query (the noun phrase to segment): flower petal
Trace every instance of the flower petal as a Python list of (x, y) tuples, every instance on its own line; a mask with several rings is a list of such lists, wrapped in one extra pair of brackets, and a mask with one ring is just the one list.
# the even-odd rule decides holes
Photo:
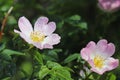
[(95, 67), (94, 64), (93, 60), (88, 60), (88, 62), (91, 67), (91, 69), (90, 70), (97, 73), (101, 75), (106, 71), (108, 70), (106, 67), (100, 68)]
[(82, 78), (86, 78), (84, 77), (86, 76), (84, 71), (82, 70), (81, 69), (80, 73), (79, 73)]
[(45, 24), (46, 25), (48, 22), (48, 18), (46, 17), (39, 17), (35, 23), (34, 28), (35, 31), (42, 31)]
[(91, 59), (93, 58), (96, 53), (95, 50), (96, 52), (96, 46), (95, 42), (92, 41), (88, 43), (86, 47), (81, 50), (81, 54), (82, 58), (86, 60)]
[(109, 71), (116, 68), (116, 66), (117, 68), (119, 64), (119, 60), (117, 59), (115, 59), (111, 57), (107, 59), (104, 64), (102, 68), (98, 68), (94, 67), (93, 61), (91, 61), (93, 60), (89, 61), (89, 63), (91, 66), (92, 67), (91, 70), (101, 75), (107, 71)]
[(48, 36), (47, 36), (44, 41), (45, 45), (46, 44), (54, 45), (59, 43), (61, 38), (58, 34), (52, 34)]
[(100, 68), (102, 69), (94, 68), (92, 66), (91, 70), (101, 75), (107, 71), (109, 70), (106, 68)]
[[(52, 34), (55, 30), (56, 29), (56, 25), (55, 22), (50, 22), (48, 23), (48, 18), (47, 17), (41, 17), (37, 19), (37, 21), (35, 23), (34, 29), (35, 31), (39, 31), (45, 34), (45, 35), (49, 35)], [(48, 24), (47, 23), (48, 23)]]
[(115, 47), (113, 43), (109, 43), (107, 46), (107, 47), (104, 52), (106, 57), (107, 55), (109, 57), (113, 55), (115, 51)]
[(87, 61), (90, 59), (91, 51), (87, 48), (83, 48), (81, 51), (81, 57)]
[(88, 67), (84, 66), (83, 65), (83, 69), (87, 72), (85, 73), (89, 75), (91, 72), (91, 71)]
[(115, 68), (119, 66), (119, 60), (117, 59), (115, 59), (111, 57), (109, 58), (105, 61), (106, 66), (108, 69), (109, 70), (115, 69)]
[(87, 48), (92, 51), (94, 51), (96, 48), (96, 43), (92, 41), (91, 41), (87, 44), (86, 48)]
[(17, 30), (14, 30), (14, 32), (20, 34), (20, 35), (24, 40), (30, 44), (32, 43), (28, 36), (27, 36), (23, 33)]
[(111, 8), (113, 9), (118, 8), (120, 7), (120, 1), (119, 0), (115, 1), (115, 2), (111, 4)]
[(104, 57), (105, 58), (109, 57), (113, 55), (115, 51), (115, 47), (113, 43), (109, 43), (108, 45), (107, 40), (103, 39), (104, 40), (100, 40), (97, 44), (97, 52), (96, 53)]
[(24, 17), (20, 17), (18, 22), (18, 26), (19, 26), (21, 32), (25, 34), (27, 36), (31, 35), (30, 34), (33, 30), (32, 26), (28, 19), (23, 16)]
[(56, 27), (56, 26), (55, 22), (49, 22), (48, 24), (43, 27), (43, 31), (45, 35), (49, 35), (53, 33), (55, 31)]
[(101, 52), (104, 52), (107, 46), (107, 40), (103, 39), (101, 40), (97, 43), (97, 50)]
[(49, 49), (53, 49), (53, 46), (48, 44), (40, 43), (37, 42), (33, 43), (33, 45), (42, 50), (43, 49), (47, 49), (45, 48)]
[(98, 6), (101, 7), (99, 8), (106, 12), (112, 12), (118, 10), (120, 7), (120, 1), (118, 0), (98, 0), (99, 4), (98, 2)]
[(94, 64), (93, 59), (89, 59), (88, 62), (91, 67), (94, 67)]
[(88, 61), (88, 62), (91, 67), (91, 71), (95, 72), (101, 75), (106, 71), (108, 70), (106, 67), (100, 68), (95, 67), (94, 64), (93, 60), (91, 59), (89, 60)]
[(33, 42), (32, 44), (36, 47), (42, 50), (43, 48), (42, 44), (39, 42)]
[(52, 49), (53, 49), (53, 46), (49, 44), (43, 44), (43, 48)]

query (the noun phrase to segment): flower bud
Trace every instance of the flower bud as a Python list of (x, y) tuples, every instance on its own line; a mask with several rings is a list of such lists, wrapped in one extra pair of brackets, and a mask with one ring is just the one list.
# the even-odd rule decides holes
[(98, 0), (99, 3), (98, 4), (99, 8), (106, 12), (112, 12), (117, 11), (120, 7), (120, 0)]

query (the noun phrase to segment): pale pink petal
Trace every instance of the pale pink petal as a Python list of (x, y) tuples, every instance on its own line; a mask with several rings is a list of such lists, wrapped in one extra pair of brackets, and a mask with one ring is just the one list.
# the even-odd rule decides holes
[[(55, 22), (50, 22), (48, 23), (48, 18), (47, 17), (40, 17), (40, 18), (38, 18), (38, 20), (35, 23), (34, 29), (35, 31), (39, 31), (45, 34), (45, 35), (49, 35), (52, 34), (55, 30), (56, 29), (56, 25)], [(48, 23), (48, 24), (47, 23)]]
[(119, 60), (117, 59), (115, 59), (111, 57), (109, 58), (105, 61), (105, 66), (106, 66), (108, 70), (110, 70), (114, 69), (119, 66)]
[(33, 45), (42, 50), (43, 49), (53, 49), (53, 46), (49, 44), (46, 44), (38, 42), (31, 43), (33, 44)]
[(95, 50), (96, 48), (96, 43), (92, 41), (90, 41), (87, 45), (86, 47), (90, 49), (91, 50)]
[(118, 10), (120, 7), (120, 0), (97, 0), (100, 2), (98, 4), (100, 8), (104, 11), (110, 12), (111, 11), (112, 12)]
[(28, 19), (23, 16), (24, 17), (20, 17), (18, 22), (18, 26), (19, 26), (21, 32), (25, 34), (27, 36), (31, 35), (30, 34), (33, 30), (32, 26)]
[(14, 30), (14, 32), (19, 34), (24, 40), (30, 44), (32, 43), (32, 42), (28, 36), (27, 36), (23, 33), (17, 30)]
[(92, 60), (89, 60), (88, 62), (92, 68), (90, 69), (93, 71), (101, 75), (107, 71), (109, 71), (116, 68), (116, 66), (117, 68), (119, 64), (119, 60), (117, 59), (115, 59), (111, 57), (112, 58), (107, 58), (109, 59), (105, 60), (105, 62), (102, 68), (98, 68), (94, 67), (94, 64)]
[[(103, 5), (99, 3), (98, 6), (101, 10), (105, 11), (105, 9)], [(109, 11), (109, 10), (108, 9), (108, 11)]]
[(32, 44), (36, 47), (42, 50), (43, 48), (42, 44), (39, 42), (33, 42)]
[(88, 59), (88, 62), (91, 67), (94, 67), (94, 64), (93, 59)]
[(103, 57), (105, 58), (109, 57), (113, 55), (115, 51), (115, 47), (113, 43), (109, 43), (108, 45), (107, 40), (103, 39), (104, 40), (100, 40), (97, 44), (97, 49), (96, 53), (101, 56), (105, 56)]
[(109, 43), (107, 46), (107, 47), (104, 52), (103, 52), (105, 56), (109, 57), (113, 55), (115, 51), (115, 47), (113, 43)]
[(53, 49), (53, 46), (49, 44), (43, 44), (43, 48), (52, 49)]
[(83, 78), (85, 78), (85, 76), (86, 76), (84, 71), (82, 69), (80, 72), (80, 76)]
[(101, 75), (107, 71), (109, 70), (106, 68), (100, 68), (102, 69), (94, 68), (92, 66), (91, 71), (92, 71), (97, 73)]
[(120, 1), (116, 1), (115, 3), (111, 4), (111, 7), (112, 9), (120, 7)]
[(44, 41), (45, 45), (46, 44), (54, 45), (59, 43), (61, 38), (58, 34), (52, 34), (48, 36), (47, 36)]
[(90, 74), (91, 72), (89, 68), (85, 66), (83, 68), (86, 72), (86, 74)]
[(18, 34), (22, 33), (21, 32), (15, 29), (14, 28), (14, 32)]
[(80, 53), (81, 53), (81, 57), (87, 61), (90, 59), (90, 55), (92, 54), (90, 50), (87, 48), (83, 48)]
[(107, 47), (107, 40), (103, 39), (101, 40), (97, 43), (97, 50), (101, 52), (104, 52)]
[(43, 30), (43, 31), (45, 35), (49, 35), (53, 33), (55, 31), (56, 27), (56, 26), (55, 22), (50, 22), (46, 25), (44, 25)]
[(103, 56), (105, 58), (110, 57), (106, 54), (108, 53), (105, 53), (106, 50), (108, 46), (107, 41), (108, 40), (103, 39), (101, 40), (97, 43), (96, 51), (96, 55)]
[(97, 73), (101, 75), (106, 71), (108, 70), (106, 67), (100, 68), (95, 67), (94, 64), (93, 60), (88, 60), (88, 62), (91, 67), (91, 69), (90, 70)]
[(86, 60), (91, 59), (96, 55), (96, 46), (95, 42), (92, 41), (88, 43), (86, 47), (81, 50), (81, 56), (84, 57), (82, 58)]
[(41, 33), (45, 24), (46, 26), (48, 22), (48, 18), (46, 17), (39, 17), (35, 23), (34, 28), (35, 31), (41, 31)]

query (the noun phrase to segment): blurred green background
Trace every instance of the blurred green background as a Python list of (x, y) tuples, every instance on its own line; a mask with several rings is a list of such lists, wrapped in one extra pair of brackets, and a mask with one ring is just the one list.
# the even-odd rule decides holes
[[(18, 25), (17, 23), (18, 19), (22, 16), (24, 16), (28, 18), (33, 25), (34, 23), (38, 17), (43, 16), (47, 16), (50, 20), (51, 21), (55, 21), (57, 26), (57, 28), (55, 32), (59, 34), (61, 37), (61, 43), (53, 47), (56, 48), (50, 51), (48, 50), (43, 50), (42, 53), (44, 53), (51, 52), (51, 54), (44, 54), (46, 55), (53, 56), (46, 59), (48, 59), (56, 62), (64, 66), (67, 66), (73, 69), (74, 71), (75, 72), (71, 73), (74, 80), (78, 80), (79, 74), (78, 75), (81, 65), (80, 63), (76, 61), (76, 57), (70, 61), (66, 62), (65, 61), (66, 58), (71, 55), (75, 54), (79, 54), (80, 50), (90, 41), (94, 41), (96, 42), (101, 39), (106, 39), (110, 42), (114, 43), (116, 47), (116, 51), (114, 55), (114, 57), (120, 59), (120, 21), (120, 10), (110, 13), (105, 12), (99, 9), (97, 0), (46, 0), (0, 0), (0, 23), (2, 26), (2, 22), (4, 18), (4, 17), (11, 6), (13, 6), (14, 7), (12, 11), (7, 20), (6, 26), (5, 26), (4, 30), (4, 34), (2, 39), (0, 43), (1, 45), (0, 49), (2, 52), (2, 48), (13, 50), (21, 52), (25, 52), (28, 47), (26, 42), (13, 32), (14, 29), (18, 29)], [(9, 77), (16, 75), (18, 70), (21, 63), (24, 62), (24, 58), (16, 55), (8, 56), (12, 59), (4, 58), (3, 56), (5, 55), (1, 55), (0, 58), (0, 73), (0, 80), (4, 80), (4, 78)], [(120, 65), (118, 68), (112, 71), (116, 76), (118, 80), (120, 80)], [(52, 51), (55, 52), (57, 51), (57, 57), (54, 56), (56, 55), (52, 55)], [(25, 78), (20, 80), (30, 80)]]

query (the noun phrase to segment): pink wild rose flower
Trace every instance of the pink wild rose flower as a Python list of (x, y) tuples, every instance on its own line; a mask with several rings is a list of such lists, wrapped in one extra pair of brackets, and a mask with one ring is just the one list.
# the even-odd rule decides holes
[(39, 17), (35, 23), (34, 25), (34, 29), (33, 29), (31, 24), (28, 19), (23, 16), (24, 17), (20, 17), (18, 23), (18, 24), (20, 31), (16, 30), (14, 30), (14, 32), (19, 34), (24, 40), (30, 44), (32, 44), (36, 47), (40, 49), (48, 48), (51, 49), (53, 48), (53, 45), (58, 44), (60, 41), (61, 37), (57, 34), (53, 33), (55, 31), (56, 27), (56, 26), (55, 22), (49, 22), (48, 24), (48, 18), (46, 17)]
[(108, 71), (109, 71), (116, 68), (119, 64), (119, 60), (117, 59), (115, 59), (111, 57), (114, 53), (115, 51), (115, 47), (113, 43), (108, 43), (107, 40), (103, 39), (99, 41), (98, 41), (97, 45), (95, 42), (91, 41), (88, 43), (86, 47), (81, 50), (81, 55), (84, 60), (88, 62), (91, 67), (91, 69), (92, 71), (97, 73), (101, 75), (105, 72)]
[(120, 0), (97, 0), (99, 1), (98, 6), (103, 10), (108, 12), (112, 12), (118, 10), (120, 7)]

